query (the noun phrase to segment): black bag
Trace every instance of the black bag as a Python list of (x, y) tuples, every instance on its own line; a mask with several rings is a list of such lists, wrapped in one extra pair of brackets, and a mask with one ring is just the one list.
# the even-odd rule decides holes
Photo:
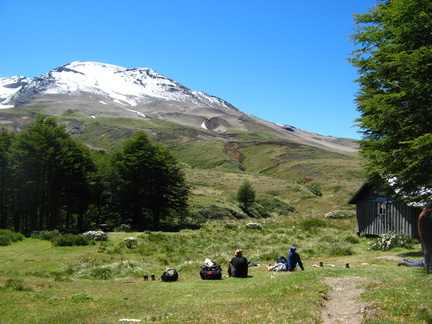
[(203, 265), (200, 271), (201, 280), (202, 279), (208, 279), (212, 280), (217, 279), (221, 279), (222, 277), (222, 270), (220, 266), (220, 265), (215, 264), (211, 266)]
[(178, 279), (178, 272), (173, 268), (171, 268), (164, 271), (159, 280), (165, 282), (170, 282), (177, 281)]

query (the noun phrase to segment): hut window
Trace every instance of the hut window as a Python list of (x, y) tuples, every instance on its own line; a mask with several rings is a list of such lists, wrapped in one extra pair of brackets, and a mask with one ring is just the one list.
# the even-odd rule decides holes
[(387, 213), (387, 203), (379, 203), (378, 206), (379, 208), (378, 213), (382, 215), (386, 215)]

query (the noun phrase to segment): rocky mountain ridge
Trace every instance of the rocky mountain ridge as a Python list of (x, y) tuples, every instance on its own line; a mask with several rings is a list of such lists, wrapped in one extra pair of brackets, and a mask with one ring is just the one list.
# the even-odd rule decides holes
[(79, 61), (60, 66), (38, 77), (30, 78), (19, 76), (0, 78), (0, 108), (27, 107), (41, 107), (42, 113), (62, 117), (68, 110), (93, 119), (112, 117), (150, 120), (162, 120), (192, 128), (204, 130), (222, 137), (231, 136), (233, 132), (265, 132), (277, 139), (290, 141), (338, 152), (357, 152), (357, 146), (352, 139), (347, 139), (321, 135), (301, 130), (294, 127), (265, 121), (241, 111), (222, 99), (197, 91), (192, 90), (148, 68), (125, 68), (103, 63)]

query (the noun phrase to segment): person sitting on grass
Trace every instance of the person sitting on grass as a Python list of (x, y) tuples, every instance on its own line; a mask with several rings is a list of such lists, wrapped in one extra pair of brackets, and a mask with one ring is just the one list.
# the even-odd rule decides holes
[(241, 249), (237, 249), (235, 253), (233, 258), (230, 259), (228, 267), (228, 277), (239, 277), (244, 278), (248, 277), (248, 263), (247, 259), (243, 256), (243, 252)]
[(291, 247), (290, 249), (290, 253), (288, 254), (287, 267), (287, 271), (289, 272), (293, 272), (295, 269), (297, 265), (304, 271), (304, 268), (299, 254), (296, 252), (297, 248), (295, 247)]

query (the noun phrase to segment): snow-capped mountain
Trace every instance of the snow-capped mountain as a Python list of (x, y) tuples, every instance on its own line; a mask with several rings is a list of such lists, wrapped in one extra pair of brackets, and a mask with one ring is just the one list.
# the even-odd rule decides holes
[[(104, 97), (106, 100), (133, 107), (150, 98), (156, 98), (166, 100), (182, 101), (207, 106), (229, 106), (233, 108), (221, 99), (196, 91), (191, 90), (149, 68), (135, 68), (129, 69), (112, 65), (93, 62), (73, 62), (57, 68), (39, 77), (32, 79), (21, 77), (14, 77), (1, 79), (0, 104), (10, 106), (25, 101), (25, 98), (31, 95), (43, 93), (47, 95), (65, 95), (78, 96), (84, 93), (92, 94)], [(10, 89), (8, 91), (2, 89)]]
[(333, 150), (355, 151), (349, 141), (341, 141), (341, 139), (311, 133), (288, 126), (265, 121), (243, 112), (221, 99), (201, 92), (192, 90), (148, 68), (126, 68), (102, 63), (77, 61), (58, 67), (38, 77), (30, 78), (19, 76), (7, 78), (0, 78), (0, 109), (22, 106), (36, 106), (48, 115), (61, 116), (68, 111), (94, 118), (115, 117), (165, 120), (185, 126), (213, 132), (222, 136), (230, 131), (256, 131), (258, 127), (280, 138), (293, 140), (315, 146), (330, 146)]

